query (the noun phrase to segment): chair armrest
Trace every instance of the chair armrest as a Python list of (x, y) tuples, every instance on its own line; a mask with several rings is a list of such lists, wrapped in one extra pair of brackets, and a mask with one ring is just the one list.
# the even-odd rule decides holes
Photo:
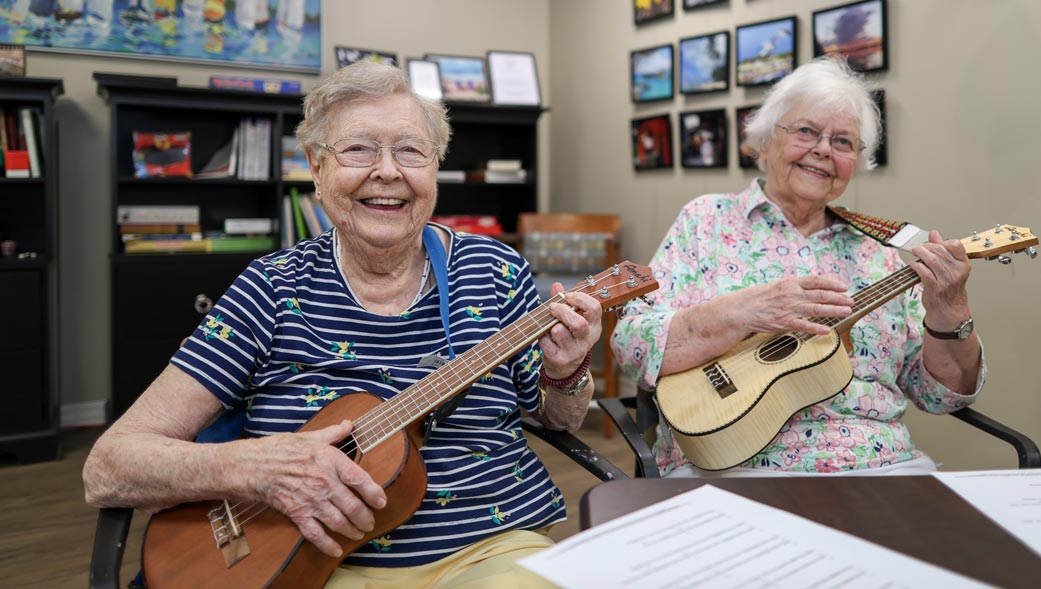
[(626, 407), (636, 407), (636, 397), (624, 397), (622, 398), (606, 398), (598, 399), (597, 402), (603, 410), (614, 423), (630, 447), (636, 455), (636, 473), (638, 477), (649, 478), (659, 478), (660, 476), (656, 461), (651, 450), (643, 436), (642, 432), (633, 419)]
[(950, 414), (953, 416), (977, 428), (1010, 444), (1016, 449), (1020, 468), (1041, 468), (1041, 453), (1035, 443), (1027, 436), (971, 408), (967, 407)]
[(604, 458), (593, 449), (569, 432), (552, 430), (546, 428), (531, 417), (523, 417), (521, 420), (524, 431), (538, 437), (570, 458), (602, 481), (626, 479), (630, 478), (626, 473)]
[(94, 542), (90, 570), (90, 588), (95, 589), (119, 589), (120, 581), (120, 571), (128, 534), (134, 512), (133, 508), (100, 508)]

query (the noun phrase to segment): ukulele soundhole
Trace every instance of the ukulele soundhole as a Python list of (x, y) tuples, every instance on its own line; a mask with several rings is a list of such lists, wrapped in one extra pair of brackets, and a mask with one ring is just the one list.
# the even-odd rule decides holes
[(359, 458), (359, 449), (353, 434), (344, 439), (337, 445), (346, 456), (354, 462), (358, 462)]
[(772, 364), (784, 361), (796, 353), (800, 346), (801, 340), (794, 336), (786, 334), (774, 338), (766, 342), (757, 348), (756, 353), (756, 357), (761, 363)]

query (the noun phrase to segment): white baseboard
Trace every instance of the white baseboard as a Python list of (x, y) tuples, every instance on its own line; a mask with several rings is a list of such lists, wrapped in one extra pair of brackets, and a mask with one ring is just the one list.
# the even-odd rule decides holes
[(78, 403), (64, 404), (61, 407), (61, 414), (60, 418), (62, 428), (93, 426), (102, 426), (106, 424), (107, 406), (107, 401), (103, 400), (98, 400)]

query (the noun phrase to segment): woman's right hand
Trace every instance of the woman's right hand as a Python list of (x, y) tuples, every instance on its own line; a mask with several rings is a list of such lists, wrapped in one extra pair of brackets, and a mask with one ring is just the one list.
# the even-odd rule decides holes
[(776, 333), (790, 331), (796, 331), (818, 335), (826, 335), (831, 330), (828, 326), (811, 321), (807, 318), (842, 318), (851, 315), (854, 299), (846, 294), (848, 287), (842, 280), (832, 277), (814, 276), (785, 279), (768, 284), (752, 287), (734, 292), (732, 304), (737, 305), (737, 316), (745, 329), (749, 332)]
[(330, 557), (343, 557), (341, 545), (328, 534), (327, 529), (357, 541), (374, 528), (375, 518), (372, 510), (384, 507), (387, 500), (383, 490), (368, 473), (333, 445), (347, 437), (353, 428), (351, 421), (345, 420), (339, 424), (303, 433), (283, 434), (245, 441), (240, 450), (250, 453), (241, 463), (249, 465), (247, 493), (288, 516), (305, 538)]

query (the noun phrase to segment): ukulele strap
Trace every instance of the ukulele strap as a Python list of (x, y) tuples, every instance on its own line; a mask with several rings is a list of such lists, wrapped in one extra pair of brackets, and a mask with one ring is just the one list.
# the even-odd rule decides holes
[(828, 210), (862, 232), (889, 247), (894, 247), (909, 252), (915, 247), (927, 242), (929, 233), (908, 222), (895, 221), (855, 212), (843, 207), (829, 207)]

